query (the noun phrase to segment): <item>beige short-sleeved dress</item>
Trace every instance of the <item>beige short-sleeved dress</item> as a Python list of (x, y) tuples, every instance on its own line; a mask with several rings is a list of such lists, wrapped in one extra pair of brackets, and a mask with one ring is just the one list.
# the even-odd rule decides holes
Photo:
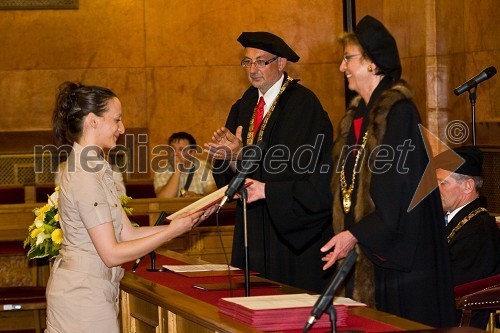
[(118, 317), (119, 309), (119, 283), (123, 275), (123, 269), (119, 267), (108, 268), (99, 257), (87, 230), (104, 223), (113, 222), (116, 239), (120, 240), (122, 209), (110, 166), (106, 161), (87, 148), (75, 143), (72, 151), (68, 158), (68, 167), (62, 174), (58, 201), (59, 217), (64, 239), (62, 248), (54, 263), (47, 287), (47, 326), (46, 333), (77, 333), (81, 332), (98, 333), (119, 333)]

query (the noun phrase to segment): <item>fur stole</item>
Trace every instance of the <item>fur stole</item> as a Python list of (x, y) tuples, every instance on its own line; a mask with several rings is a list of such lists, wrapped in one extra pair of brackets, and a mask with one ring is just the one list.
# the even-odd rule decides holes
[[(371, 173), (367, 163), (374, 163), (368, 159), (374, 149), (382, 143), (386, 129), (386, 118), (393, 105), (399, 101), (412, 98), (413, 94), (405, 81), (399, 80), (389, 89), (383, 92), (369, 113), (368, 136), (364, 153), (360, 158), (361, 168), (356, 178), (357, 186), (357, 199), (353, 211), (355, 223), (376, 209), (370, 194)], [(343, 154), (350, 149), (343, 149), (346, 144), (348, 135), (352, 124), (355, 111), (362, 98), (358, 95), (352, 101), (345, 115), (339, 123), (338, 134), (333, 150), (334, 171), (331, 184), (334, 195), (333, 206), (333, 226), (336, 235), (344, 230), (344, 217), (340, 185), (340, 172), (344, 158)], [(372, 263), (360, 250), (357, 244), (356, 249), (359, 255), (356, 262), (353, 298), (358, 301), (365, 303), (371, 307), (375, 307), (374, 267)], [(351, 175), (346, 175), (349, 182)]]

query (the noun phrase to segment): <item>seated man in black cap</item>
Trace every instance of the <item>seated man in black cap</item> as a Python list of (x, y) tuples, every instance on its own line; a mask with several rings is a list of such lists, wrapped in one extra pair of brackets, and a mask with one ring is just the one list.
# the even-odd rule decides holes
[[(453, 150), (465, 161), (457, 170), (452, 163), (447, 163), (445, 152), (436, 158), (437, 168), (436, 172), (444, 210), (446, 214), (445, 219), (448, 245), (449, 245), (454, 285), (459, 285), (492, 276), (500, 273), (500, 232), (493, 217), (489, 215), (484, 203), (479, 193), (483, 183), (482, 174), (482, 164), (483, 156), (481, 151), (475, 147), (461, 147)], [(487, 310), (485, 313), (472, 315), (471, 325), (485, 330), (488, 320)]]
[[(331, 215), (332, 196), (329, 185), (332, 168), (330, 155), (333, 143), (333, 129), (330, 121), (320, 102), (313, 92), (301, 85), (284, 71), (287, 61), (297, 62), (300, 58), (279, 36), (266, 32), (244, 32), (237, 39), (245, 49), (242, 65), (252, 86), (245, 91), (243, 95), (232, 107), (224, 128), (214, 131), (212, 142), (206, 144), (208, 153), (217, 160), (214, 164), (214, 177), (219, 187), (229, 183), (238, 171), (237, 163), (243, 146), (263, 141), (266, 145), (262, 160), (255, 165), (248, 177), (253, 182), (248, 188), (248, 237), (249, 267), (267, 278), (311, 291), (322, 292), (330, 273), (322, 270), (320, 248), (324, 242), (332, 236)], [(232, 253), (232, 264), (244, 268), (244, 237), (242, 205), (239, 201)]]

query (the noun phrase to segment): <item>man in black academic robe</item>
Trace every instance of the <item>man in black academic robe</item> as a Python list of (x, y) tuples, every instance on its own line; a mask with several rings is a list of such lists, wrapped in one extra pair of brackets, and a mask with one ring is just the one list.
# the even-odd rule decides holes
[(452, 272), (454, 285), (459, 285), (492, 276), (500, 273), (500, 231), (495, 222), (494, 217), (490, 216), (485, 208), (481, 198), (477, 198), (465, 206), (451, 219), (446, 227), (448, 237), (461, 221), (481, 207), (485, 209), (468, 220), (448, 241), (452, 266)]
[[(456, 286), (500, 274), (500, 232), (493, 217), (487, 212), (485, 199), (478, 195), (483, 183), (482, 174), (482, 167), (483, 153), (476, 147), (465, 146), (456, 148), (452, 151), (463, 159), (463, 163), (458, 168), (452, 163), (447, 163), (450, 159), (446, 153), (440, 154), (436, 159), (436, 171), (443, 208), (446, 213), (444, 221), (446, 225), (446, 236), (450, 253), (453, 283)], [(485, 329), (489, 318), (489, 311), (474, 311), (471, 318), (470, 325), (476, 327)], [(457, 325), (461, 314), (457, 313)]]
[[(331, 215), (331, 193), (329, 185), (332, 170), (331, 151), (333, 144), (333, 129), (327, 114), (314, 93), (289, 77), (283, 70), (286, 60), (297, 62), (298, 57), (280, 38), (268, 33), (242, 33), (238, 40), (245, 47), (257, 53), (261, 50), (269, 53), (268, 58), (273, 59), (278, 56), (279, 65), (271, 63), (263, 66), (275, 65), (278, 79), (274, 84), (281, 84), (281, 90), (275, 99), (265, 104), (272, 104), (270, 112), (264, 120), (256, 137), (252, 137), (251, 126), (259, 96), (266, 93), (265, 89), (250, 87), (232, 107), (223, 132), (213, 136), (220, 139), (226, 135), (233, 137), (240, 125), (243, 144), (249, 145), (261, 140), (266, 143), (262, 158), (254, 167), (248, 178), (265, 189), (265, 198), (256, 201), (252, 200), (252, 184), (248, 189), (250, 202), (247, 207), (249, 267), (263, 276), (279, 282), (319, 293), (323, 290), (330, 273), (322, 270), (320, 247), (332, 236)], [(232, 253), (232, 264), (244, 268), (244, 237), (242, 204), (239, 200), (237, 212)], [(227, 167), (230, 161), (218, 161), (214, 164), (214, 177), (219, 187), (229, 183), (237, 171), (231, 170)], [(254, 70), (254, 59), (249, 59), (249, 73)], [(213, 146), (221, 143), (216, 139)]]

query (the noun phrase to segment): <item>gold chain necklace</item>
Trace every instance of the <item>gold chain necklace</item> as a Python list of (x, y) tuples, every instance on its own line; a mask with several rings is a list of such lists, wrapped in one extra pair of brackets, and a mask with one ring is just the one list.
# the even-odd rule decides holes
[[(280, 96), (287, 87), (293, 80), (291, 77), (287, 77), (286, 81), (285, 82), (282, 86), (278, 94), (274, 100), (268, 112), (264, 118), (260, 127), (258, 134), (258, 138), (257, 142), (261, 140), (262, 140), (263, 133), (269, 119), (271, 115), (274, 110), (278, 100)], [(254, 133), (253, 129), (254, 125), (255, 110), (257, 106), (255, 106), (253, 115), (252, 116), (250, 123), (249, 130), (247, 134), (247, 144), (253, 144), (254, 137)]]
[(478, 214), (482, 212), (487, 212), (487, 210), (485, 208), (481, 207), (479, 207), (467, 215), (463, 220), (458, 223), (450, 233), (447, 238), (447, 242), (450, 243), (451, 240), (454, 236), (460, 229), (464, 225), (471, 219)]
[(357, 151), (355, 162), (353, 169), (352, 181), (348, 189), (345, 176), (345, 160), (343, 164), (340, 175), (340, 182), (342, 194), (343, 202), (343, 209), (346, 214), (350, 212), (352, 202), (351, 198), (354, 187), (356, 176), (356, 171), (361, 154), (366, 144), (368, 136), (368, 131), (366, 131), (364, 136), (362, 140), (361, 148)]

